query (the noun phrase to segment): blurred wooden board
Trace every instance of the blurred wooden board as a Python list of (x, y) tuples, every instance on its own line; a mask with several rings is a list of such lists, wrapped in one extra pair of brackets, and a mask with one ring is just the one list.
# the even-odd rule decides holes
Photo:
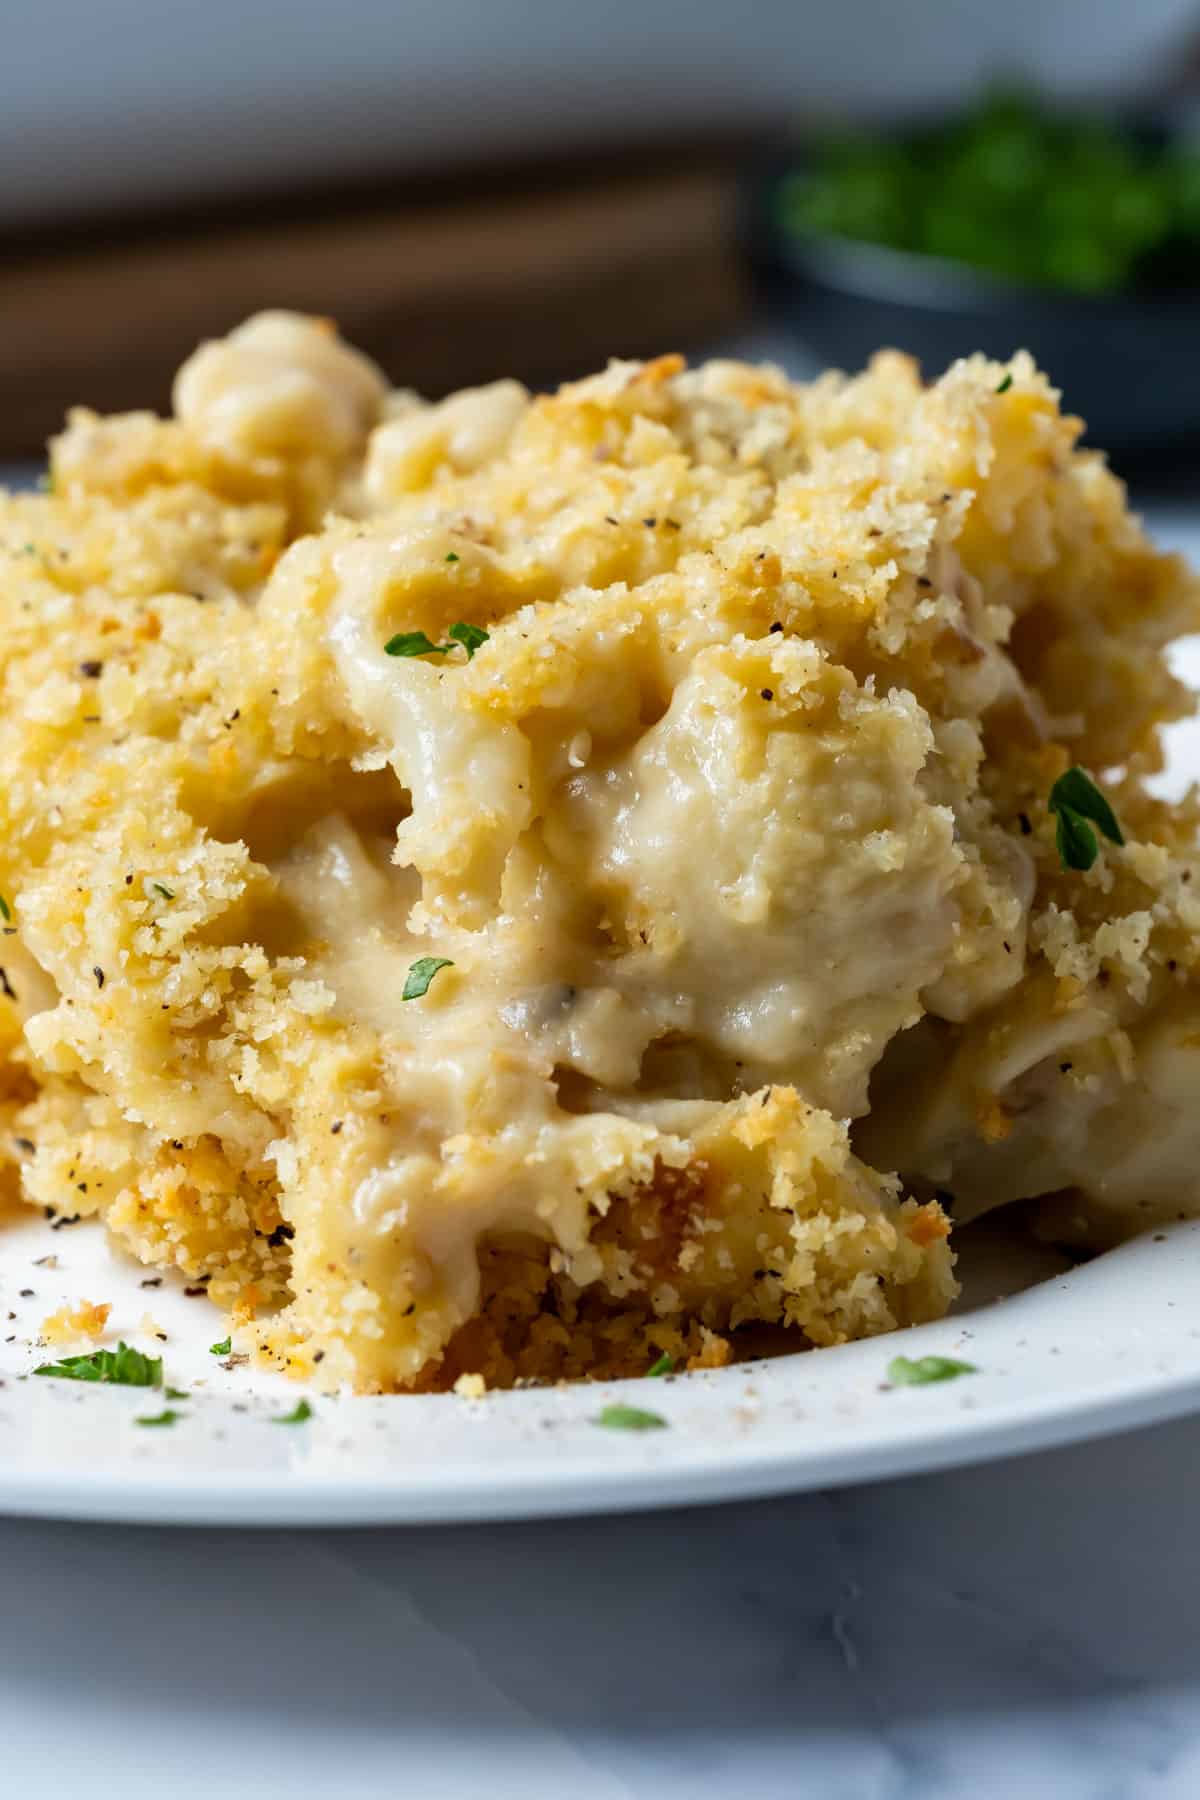
[(167, 407), (171, 374), (194, 345), (263, 306), (283, 306), (335, 316), (346, 335), (378, 358), (394, 381), (432, 394), (504, 373), (545, 384), (599, 365), (610, 355), (646, 355), (688, 346), (737, 323), (748, 305), (737, 249), (737, 180), (729, 159), (516, 191), (509, 187), (428, 202), (325, 204), (316, 212), (156, 229), (148, 234), (0, 251), (0, 456), (29, 455), (59, 426), (67, 406), (80, 403), (105, 411), (138, 406)]

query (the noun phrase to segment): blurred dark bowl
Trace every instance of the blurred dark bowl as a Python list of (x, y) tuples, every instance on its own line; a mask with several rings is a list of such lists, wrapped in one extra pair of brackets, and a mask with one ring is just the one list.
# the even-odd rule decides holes
[(1083, 416), (1088, 441), (1102, 448), (1137, 454), (1200, 446), (1200, 285), (1093, 297), (1016, 284), (965, 264), (850, 239), (792, 233), (778, 225), (775, 196), (781, 174), (798, 166), (794, 158), (757, 177), (748, 196), (748, 230), (755, 269), (770, 311), (822, 365), (857, 371), (877, 348), (895, 347), (917, 356), (927, 376), (939, 374), (953, 360), (978, 350), (1005, 360), (1018, 348), (1027, 348), (1063, 395), (1064, 410)]

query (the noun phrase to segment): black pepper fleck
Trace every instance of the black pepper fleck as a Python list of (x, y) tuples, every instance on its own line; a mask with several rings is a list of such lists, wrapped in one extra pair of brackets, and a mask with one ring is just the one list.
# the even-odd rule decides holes
[(105, 974), (103, 969), (98, 965), (93, 966), (93, 973), (97, 983), (98, 988), (102, 989), (105, 984)]

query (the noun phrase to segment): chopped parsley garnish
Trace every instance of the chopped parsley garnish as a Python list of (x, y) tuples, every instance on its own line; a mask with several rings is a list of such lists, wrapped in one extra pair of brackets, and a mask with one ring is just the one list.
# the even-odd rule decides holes
[(402, 993), (402, 1000), (406, 1001), (422, 997), (426, 994), (433, 979), (442, 968), (454, 966), (451, 959), (436, 957), (423, 957), (416, 960), (409, 969)]
[(175, 892), (163, 883), (158, 881), (154, 881), (150, 884), (155, 891), (168, 901), (173, 901), (176, 897)]
[(594, 1418), (593, 1423), (603, 1428), (634, 1431), (644, 1431), (666, 1428), (668, 1422), (659, 1414), (626, 1404), (615, 1403), (607, 1406)]
[(384, 647), (386, 654), (390, 656), (411, 657), (433, 654), (446, 655), (452, 646), (435, 644), (423, 631), (417, 631), (398, 633), (388, 640)]
[(162, 1359), (150, 1357), (121, 1341), (115, 1351), (103, 1349), (90, 1353), (66, 1357), (57, 1362), (41, 1364), (33, 1370), (34, 1375), (138, 1387), (158, 1387), (162, 1385)]
[(134, 1421), (137, 1425), (145, 1427), (164, 1427), (173, 1425), (182, 1415), (176, 1409), (167, 1408), (157, 1414), (136, 1416)]
[(302, 1424), (313, 1417), (312, 1408), (306, 1400), (301, 1399), (290, 1413), (274, 1417), (272, 1422), (284, 1425)]
[(460, 559), (458, 553), (452, 551), (447, 553), (444, 560), (448, 563), (457, 563)]
[(1115, 816), (1105, 797), (1081, 768), (1073, 766), (1055, 781), (1049, 795), (1048, 810), (1057, 816), (1056, 842), (1063, 869), (1089, 870), (1096, 859), (1099, 847), (1093, 824), (1112, 842), (1122, 846), (1125, 840)]
[(0, 893), (0, 915), (6, 923), (11, 920), (11, 911), (10, 906), (6, 898)]
[(891, 122), (875, 132), (841, 129), (803, 150), (803, 165), (782, 182), (777, 199), (783, 229), (817, 239), (833, 236), (975, 265), (1013, 282), (1097, 295), (1177, 283), (1182, 292), (1196, 276), (1197, 154), (1189, 132), (1148, 133), (1125, 121), (1110, 123), (1094, 112), (1070, 114), (1024, 88), (996, 88), (931, 124), (924, 116), (897, 129)]
[(449, 628), (449, 637), (462, 645), (467, 651), (468, 660), (472, 659), (476, 651), (489, 640), (489, 633), (482, 628), (460, 620)]
[(646, 1371), (646, 1377), (660, 1377), (671, 1373), (674, 1368), (674, 1360), (668, 1353), (663, 1353)]
[(897, 1356), (889, 1363), (887, 1371), (889, 1381), (894, 1385), (925, 1385), (953, 1379), (959, 1376), (978, 1372), (976, 1366), (966, 1361), (938, 1355), (929, 1355), (915, 1360), (902, 1356)]
[(209, 1346), (209, 1350), (210, 1354), (220, 1357), (228, 1356), (231, 1352), (231, 1339), (229, 1335), (222, 1340)]
[(164, 1397), (169, 1400), (187, 1400), (189, 1396), (186, 1390), (182, 1390), (176, 1387), (168, 1385), (164, 1390)]
[(384, 646), (385, 653), (390, 656), (417, 657), (431, 654), (445, 656), (458, 644), (466, 650), (468, 659), (472, 659), (476, 651), (489, 640), (489, 633), (482, 628), (464, 621), (458, 621), (450, 627), (448, 635), (451, 641), (443, 644), (434, 643), (423, 630), (395, 634)]
[(1001, 395), (1007, 392), (1013, 386), (1013, 377), (1011, 372), (1006, 372), (1003, 378), (994, 390), (997, 395)]

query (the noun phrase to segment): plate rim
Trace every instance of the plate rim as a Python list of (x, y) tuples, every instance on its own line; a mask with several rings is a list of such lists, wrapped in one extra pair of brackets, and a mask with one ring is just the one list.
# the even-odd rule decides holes
[[(905, 1390), (894, 1399), (911, 1428), (807, 1449), (801, 1427), (788, 1434), (780, 1427), (760, 1446), (690, 1448), (677, 1439), (666, 1462), (653, 1453), (654, 1438), (622, 1439), (615, 1455), (599, 1453), (548, 1477), (544, 1456), (497, 1474), (485, 1460), (413, 1472), (332, 1475), (279, 1468), (266, 1472), (190, 1469), (168, 1463), (92, 1476), (10, 1464), (0, 1472), (0, 1517), (175, 1527), (339, 1528), (500, 1523), (646, 1511), (777, 1497), (946, 1470), (1115, 1435), (1200, 1412), (1200, 1354), (1194, 1366), (1179, 1371), (1141, 1370), (1114, 1389), (1111, 1380), (1089, 1394), (1067, 1390), (1032, 1399), (1027, 1392), (978, 1410), (941, 1404), (946, 1388)], [(950, 1322), (841, 1348), (852, 1351), (921, 1339)], [(642, 1386), (636, 1380), (582, 1387), (590, 1396), (627, 1396)], [(538, 1405), (544, 1390), (499, 1394), (481, 1404)], [(757, 1366), (742, 1364), (720, 1373), (735, 1378)], [(807, 1359), (811, 1351), (779, 1360), (785, 1364)], [(405, 1396), (389, 1396), (383, 1404), (404, 1404)]]

